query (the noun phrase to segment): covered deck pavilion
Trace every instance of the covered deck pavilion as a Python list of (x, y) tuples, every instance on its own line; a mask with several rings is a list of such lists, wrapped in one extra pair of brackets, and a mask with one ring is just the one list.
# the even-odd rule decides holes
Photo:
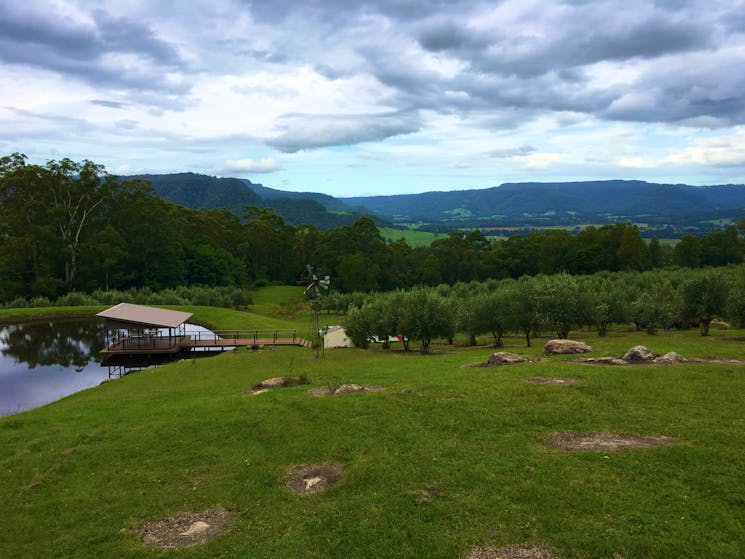
[(106, 320), (106, 347), (100, 352), (105, 355), (142, 355), (175, 354), (190, 348), (190, 337), (185, 332), (185, 322), (191, 317), (192, 313), (164, 309), (127, 303), (121, 303), (96, 314)]

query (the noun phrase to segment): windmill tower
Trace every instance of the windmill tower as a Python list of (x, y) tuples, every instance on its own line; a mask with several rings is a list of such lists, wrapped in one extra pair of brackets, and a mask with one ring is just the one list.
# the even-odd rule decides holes
[(303, 292), (311, 303), (311, 308), (312, 312), (311, 319), (311, 329), (315, 336), (316, 357), (318, 357), (322, 344), (322, 335), (320, 327), (320, 299), (321, 291), (327, 291), (330, 284), (330, 278), (327, 274), (323, 279), (319, 279), (313, 272), (311, 265), (306, 265), (307, 270), (306, 274), (309, 279), (309, 283)]

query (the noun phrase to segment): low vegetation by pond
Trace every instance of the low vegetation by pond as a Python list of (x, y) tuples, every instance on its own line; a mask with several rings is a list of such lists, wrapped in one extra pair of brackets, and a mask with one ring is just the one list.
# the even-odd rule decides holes
[[(745, 365), (734, 363), (609, 367), (577, 363), (574, 356), (542, 356), (543, 337), (527, 348), (523, 337), (505, 335), (504, 348), (529, 359), (524, 363), (499, 367), (464, 367), (488, 360), (491, 336), (478, 336), (475, 348), (433, 341), (430, 356), (396, 350), (327, 350), (322, 359), (303, 348), (231, 352), (209, 359), (175, 363), (134, 374), (33, 411), (0, 419), (0, 497), (8, 530), (0, 531), (0, 556), (72, 556), (163, 557), (149, 541), (187, 542), (190, 547), (170, 552), (181, 557), (465, 557), (491, 549), (547, 550), (559, 558), (731, 558), (745, 555), (745, 472), (738, 458), (745, 453), (745, 421), (742, 417)], [(646, 344), (656, 355), (675, 351), (689, 358), (744, 358), (743, 330), (713, 328), (708, 338), (693, 330), (662, 332), (653, 338), (626, 325), (601, 336), (587, 329), (572, 336), (591, 345), (595, 356), (622, 356), (631, 345)], [(625, 441), (625, 436), (676, 443), (645, 449), (566, 451), (546, 444), (557, 433)], [(311, 390), (352, 384), (374, 385), (383, 389), (321, 398), (308, 395)], [(195, 314), (224, 329), (245, 312), (195, 308)], [(271, 377), (298, 377), (311, 382), (251, 395), (251, 388)], [(287, 476), (307, 470), (312, 473), (296, 482), (312, 494), (296, 495)], [(317, 465), (332, 465), (344, 474), (327, 480)], [(535, 378), (572, 379), (571, 383), (539, 383)], [(176, 525), (176, 536), (155, 532)]]

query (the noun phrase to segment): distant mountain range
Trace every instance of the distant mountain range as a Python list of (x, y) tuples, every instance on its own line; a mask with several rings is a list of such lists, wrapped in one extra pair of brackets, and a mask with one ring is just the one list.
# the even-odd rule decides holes
[(709, 214), (716, 215), (729, 210), (745, 210), (745, 185), (724, 185), (697, 187), (679, 184), (662, 184), (639, 181), (610, 180), (598, 181), (550, 183), (507, 183), (487, 189), (440, 192), (427, 192), (423, 194), (345, 198), (348, 204), (363, 207), (376, 214), (396, 222), (442, 222), (474, 219), (511, 222), (538, 217), (576, 221), (637, 219), (676, 217), (693, 214)]
[(350, 224), (361, 215), (372, 215), (379, 225), (396, 224), (426, 224), (431, 228), (452, 229), (462, 227), (476, 227), (572, 225), (587, 223), (612, 223), (625, 220), (662, 226), (674, 224), (679, 233), (688, 228), (711, 227), (745, 217), (745, 185), (694, 186), (619, 180), (549, 183), (507, 183), (491, 188), (415, 194), (342, 198), (311, 192), (292, 192), (269, 188), (246, 179), (219, 178), (191, 173), (158, 175), (137, 175), (150, 181), (158, 196), (191, 208), (226, 208), (242, 218), (246, 206), (273, 207), (289, 224), (311, 223), (321, 230)]

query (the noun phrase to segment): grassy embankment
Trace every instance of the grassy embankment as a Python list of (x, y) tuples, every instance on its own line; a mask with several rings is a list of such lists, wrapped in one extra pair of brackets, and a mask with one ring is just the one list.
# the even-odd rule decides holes
[[(745, 365), (692, 364), (669, 367), (594, 367), (570, 363), (565, 356), (499, 368), (461, 368), (462, 364), (484, 361), (492, 350), (438, 347), (440, 354), (425, 356), (376, 350), (327, 350), (322, 360), (304, 348), (281, 348), (274, 352), (229, 352), (213, 358), (176, 363), (127, 376), (36, 410), (0, 419), (0, 492), (5, 530), (0, 531), (0, 556), (17, 557), (388, 557), (461, 557), (469, 545), (531, 542), (550, 546), (563, 558), (700, 558), (745, 557), (745, 418)], [(230, 509), (237, 520), (229, 533), (204, 545), (169, 553), (144, 548), (130, 529), (185, 509), (196, 511), (216, 506)], [(616, 332), (604, 339), (585, 332), (572, 336), (592, 343), (596, 355), (619, 355), (632, 345), (643, 343), (659, 354), (674, 350), (688, 357), (744, 357), (742, 342), (723, 339), (743, 331), (715, 332), (708, 340), (689, 330), (651, 337), (635, 332)], [(543, 447), (542, 440), (555, 431), (605, 431), (665, 435), (680, 439), (683, 444), (648, 450), (567, 453)], [(345, 464), (345, 480), (322, 494), (298, 497), (285, 488), (282, 475), (290, 465), (333, 460)], [(250, 396), (247, 389), (267, 377), (306, 374), (314, 387), (352, 382), (383, 384), (384, 392), (308, 399), (306, 385)], [(532, 386), (521, 379), (535, 376), (571, 377), (581, 382), (567, 386)], [(507, 338), (507, 350), (538, 357), (545, 339), (526, 349), (522, 338)], [(434, 485), (444, 496), (417, 505), (416, 490)], [(229, 312), (197, 310), (214, 320), (234, 320)], [(259, 298), (253, 311), (279, 304)]]
[[(281, 330), (296, 329), (301, 336), (306, 335), (310, 327), (310, 315), (302, 296), (303, 287), (278, 286), (256, 289), (254, 302), (247, 311), (196, 305), (189, 306), (155, 305), (164, 308), (191, 312), (195, 315), (190, 321), (209, 327), (222, 330)], [(0, 309), (0, 323), (21, 320), (84, 317), (89, 317), (105, 309), (107, 305), (94, 306), (60, 307), (55, 306), (32, 308)]]

